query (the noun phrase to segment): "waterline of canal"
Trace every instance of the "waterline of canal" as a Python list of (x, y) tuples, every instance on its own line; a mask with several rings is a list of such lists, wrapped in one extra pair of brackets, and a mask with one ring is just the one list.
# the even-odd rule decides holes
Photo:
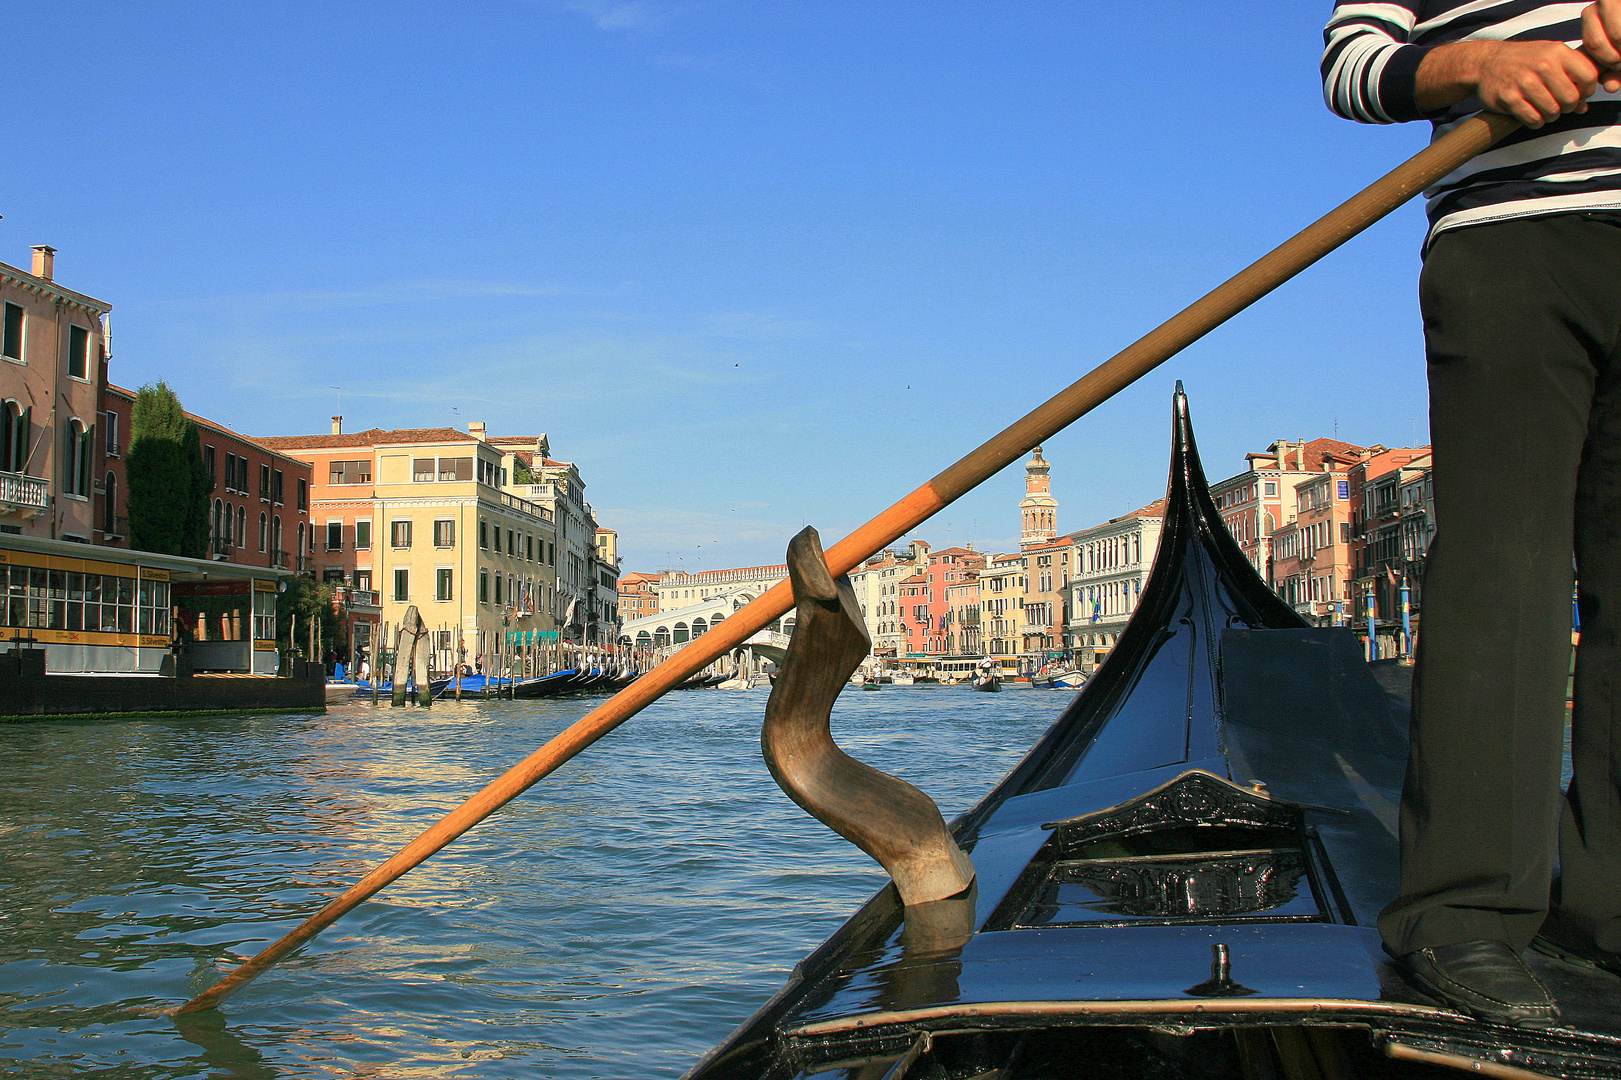
[[(793, 965), (884, 881), (876, 866), (790, 803), (773, 785), (759, 756), (758, 731), (765, 691), (677, 693), (666, 698), (360, 909), (214, 1012), (176, 1021), (143, 1013), (183, 1001), (307, 916), (466, 797), (590, 708), (594, 701), (439, 703), (429, 710), (343, 705), (325, 714), (0, 726), (0, 1075), (271, 1078), (378, 1077), (676, 1077), (780, 986)], [(931, 792), (949, 816), (974, 803), (1073, 698), (1068, 692), (1024, 690), (992, 695), (932, 686), (843, 694), (834, 727), (847, 750)]]

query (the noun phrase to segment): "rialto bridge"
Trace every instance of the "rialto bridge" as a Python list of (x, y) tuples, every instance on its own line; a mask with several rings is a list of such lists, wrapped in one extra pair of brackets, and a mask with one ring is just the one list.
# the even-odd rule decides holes
[[(644, 652), (678, 647), (718, 626), (759, 595), (755, 590), (738, 588), (680, 608), (628, 621), (621, 627), (619, 641), (621, 646)], [(743, 646), (767, 659), (780, 662), (786, 639), (794, 624), (794, 616), (791, 612), (746, 641)]]

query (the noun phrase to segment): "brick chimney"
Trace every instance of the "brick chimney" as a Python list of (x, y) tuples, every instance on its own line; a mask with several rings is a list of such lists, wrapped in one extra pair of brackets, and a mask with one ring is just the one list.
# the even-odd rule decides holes
[(487, 441), (487, 426), (485, 422), (481, 421), (470, 421), (468, 427), (469, 431), (471, 435), (480, 441)]
[(331, 435), (342, 435), (342, 426), (343, 416), (340, 414), (331, 417)]
[(48, 280), (52, 280), (54, 271), (54, 256), (56, 249), (46, 245), (36, 245), (31, 248), (33, 253), (32, 266), (32, 272), (34, 276)]

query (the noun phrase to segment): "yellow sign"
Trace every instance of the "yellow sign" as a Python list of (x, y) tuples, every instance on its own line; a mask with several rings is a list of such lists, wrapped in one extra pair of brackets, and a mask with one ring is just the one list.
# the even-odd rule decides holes
[(138, 635), (129, 633), (56, 629), (33, 627), (29, 628), (5, 628), (4, 633), (31, 636), (41, 643), (54, 644), (109, 645), (146, 648), (166, 648), (172, 643), (168, 637), (154, 635)]
[(149, 580), (164, 581), (170, 580), (170, 574), (168, 570), (143, 566), (139, 568), (141, 578)]
[(17, 551), (0, 550), (0, 565), (13, 565), (130, 577), (134, 576), (135, 567), (95, 560), (72, 558)]
[(256, 639), (254, 643), (254, 650), (257, 652), (275, 652), (277, 649), (277, 643), (272, 640), (268, 640)]
[(254, 579), (253, 584), (254, 590), (260, 592), (268, 592), (275, 593), (277, 584), (273, 581), (258, 579)]

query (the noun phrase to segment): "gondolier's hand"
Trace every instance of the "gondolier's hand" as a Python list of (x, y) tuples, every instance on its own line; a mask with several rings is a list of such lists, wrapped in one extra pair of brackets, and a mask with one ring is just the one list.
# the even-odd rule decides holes
[(1438, 112), (1470, 96), (1477, 96), (1488, 110), (1513, 115), (1528, 127), (1538, 128), (1564, 114), (1587, 112), (1586, 100), (1602, 85), (1609, 91), (1621, 90), (1621, 0), (1598, 0), (1583, 11), (1584, 45), (1579, 51), (1557, 41), (1466, 41), (1437, 46), (1422, 59), (1417, 72), (1416, 101), (1427, 112)]
[(1601, 69), (1600, 81), (1606, 91), (1613, 93), (1621, 90), (1621, 0), (1598, 0), (1582, 11), (1583, 50)]

